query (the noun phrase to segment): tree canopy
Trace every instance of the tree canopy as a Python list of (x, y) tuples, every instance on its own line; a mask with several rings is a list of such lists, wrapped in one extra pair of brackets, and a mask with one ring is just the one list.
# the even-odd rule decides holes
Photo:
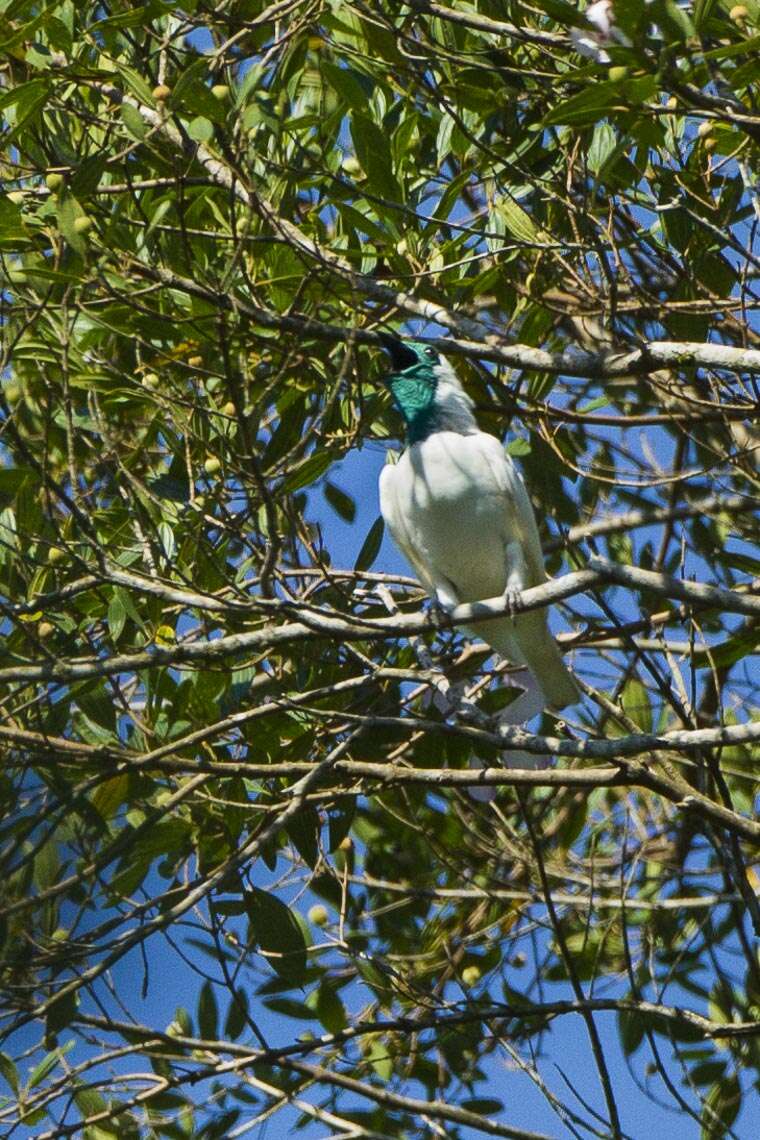
[[(0, 1126), (6, 1136), (197, 1139), (294, 1134), (355, 1138), (630, 1137), (641, 1133), (745, 1137), (760, 1076), (760, 907), (757, 900), (757, 578), (758, 245), (758, 0), (618, 1), (615, 34), (592, 58), (578, 54), (570, 33), (591, 30), (578, 7), (562, 0), (368, 3), (358, 0), (107, 3), (7, 0), (0, 4), (0, 105), (2, 109), (0, 495), (1, 711)], [(506, 729), (497, 717), (514, 695), (508, 667), (433, 608), (382, 532), (376, 474), (402, 429), (382, 384), (381, 331), (429, 339), (452, 359), (486, 429), (501, 438), (526, 474), (552, 581), (525, 594), (524, 605), (551, 606), (552, 627), (584, 694), (566, 716)], [(537, 759), (538, 768), (515, 767), (514, 751)]]

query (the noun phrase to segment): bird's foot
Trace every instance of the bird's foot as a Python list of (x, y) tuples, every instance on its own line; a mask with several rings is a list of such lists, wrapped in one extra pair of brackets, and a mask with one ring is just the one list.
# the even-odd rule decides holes
[(522, 607), (522, 590), (516, 586), (508, 585), (504, 593), (507, 609), (507, 613), (513, 621), (517, 613), (519, 613)]
[(436, 617), (441, 618), (449, 618), (457, 605), (457, 601), (444, 594), (437, 590), (435, 595), (432, 599), (432, 607)]

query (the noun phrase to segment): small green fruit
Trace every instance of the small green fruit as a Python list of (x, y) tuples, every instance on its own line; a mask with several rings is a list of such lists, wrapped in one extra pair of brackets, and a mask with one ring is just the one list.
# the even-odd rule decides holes
[(144, 388), (153, 390), (158, 388), (160, 381), (158, 375), (154, 372), (148, 372), (143, 375), (141, 382)]
[(231, 417), (236, 415), (236, 405), (231, 401), (227, 401), (221, 409), (222, 414), (226, 415)]
[(221, 102), (228, 100), (230, 96), (230, 88), (224, 84), (219, 84), (211, 87), (211, 93), (215, 99)]
[(37, 635), (42, 640), (49, 638), (55, 631), (55, 627), (52, 623), (45, 621), (41, 621), (37, 627)]
[(160, 84), (153, 88), (152, 92), (153, 98), (160, 102), (162, 102), (169, 98), (173, 90), (168, 86), (164, 84)]
[(48, 550), (47, 560), (48, 564), (53, 565), (58, 564), (66, 560), (67, 556), (66, 551), (60, 547), (53, 546)]
[(743, 24), (747, 19), (749, 15), (747, 7), (743, 5), (735, 5), (729, 12), (729, 19), (733, 22), (739, 25)]
[(476, 965), (468, 965), (462, 971), (461, 978), (463, 985), (469, 988), (477, 984), (482, 977), (482, 970)]
[(214, 456), (209, 456), (204, 463), (204, 470), (207, 475), (212, 476), (218, 474), (222, 466), (220, 459)]
[(75, 232), (82, 235), (86, 234), (93, 227), (93, 220), (87, 215), (78, 216), (74, 221), (73, 226)]
[(619, 82), (625, 80), (629, 74), (629, 68), (626, 66), (613, 66), (609, 68), (608, 75), (609, 80), (613, 82)]
[(64, 175), (58, 172), (49, 172), (45, 178), (45, 183), (48, 189), (52, 192), (56, 191), (64, 184)]
[(201, 355), (194, 355), (189, 357), (187, 362), (190, 367), (197, 368), (201, 367), (205, 361)]
[(309, 922), (318, 927), (323, 927), (327, 925), (329, 918), (327, 909), (322, 904), (315, 904), (308, 910), (307, 915)]

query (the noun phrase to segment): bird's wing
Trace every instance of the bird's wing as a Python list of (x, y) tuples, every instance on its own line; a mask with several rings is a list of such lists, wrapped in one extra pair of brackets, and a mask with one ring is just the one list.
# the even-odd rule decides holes
[(525, 586), (538, 585), (546, 580), (542, 549), (534, 512), (524, 483), (512, 460), (506, 453), (500, 441), (490, 434), (479, 433), (479, 445), (497, 484), (503, 492), (505, 500), (507, 533), (510, 537), (519, 541), (528, 567), (529, 579)]
[(396, 495), (396, 484), (399, 474), (397, 465), (387, 463), (381, 472), (379, 480), (379, 497), (381, 513), (397, 546), (415, 571), (422, 584), (430, 595), (434, 597), (436, 592), (435, 584), (427, 567), (420, 557), (409, 535), (403, 513), (399, 508)]
[[(578, 700), (579, 694), (575, 681), (565, 666), (556, 643), (549, 630), (545, 612), (537, 611), (520, 615), (514, 621), (495, 622), (486, 635), (490, 645), (516, 662), (528, 665), (549, 707), (560, 709)], [(486, 457), (494, 477), (504, 494), (507, 535), (520, 544), (527, 567), (528, 580), (524, 587), (538, 585), (546, 580), (546, 576), (537, 525), (527, 491), (518, 471), (498, 440), (484, 433), (481, 452)]]

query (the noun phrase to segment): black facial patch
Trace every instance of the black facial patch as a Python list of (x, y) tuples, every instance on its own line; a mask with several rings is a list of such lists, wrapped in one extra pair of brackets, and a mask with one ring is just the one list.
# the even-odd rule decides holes
[(419, 363), (418, 357), (414, 350), (408, 347), (406, 343), (398, 338), (385, 334), (380, 333), (385, 350), (389, 353), (394, 370), (402, 371)]

